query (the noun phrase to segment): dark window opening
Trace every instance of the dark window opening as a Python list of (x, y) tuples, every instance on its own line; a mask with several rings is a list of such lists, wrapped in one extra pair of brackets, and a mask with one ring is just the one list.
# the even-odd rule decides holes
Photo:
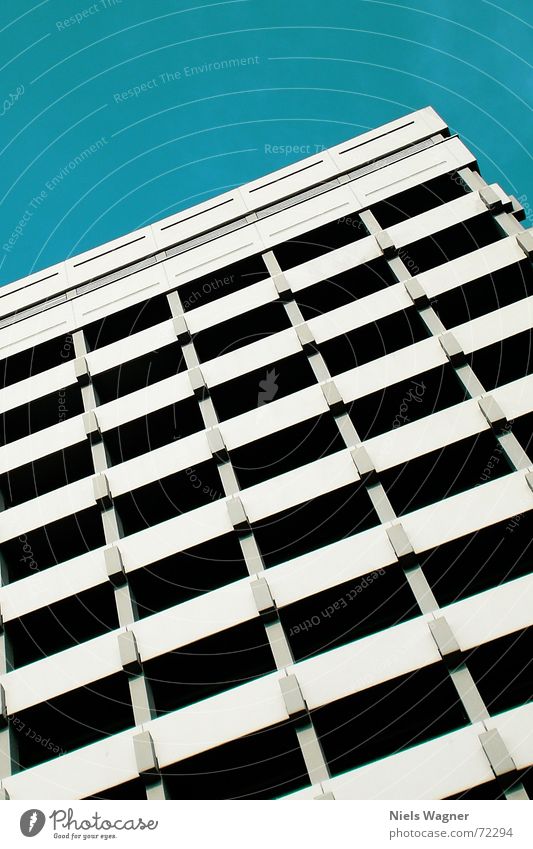
[(475, 436), (466, 438), (396, 466), (380, 473), (381, 481), (397, 515), (402, 515), (489, 481), (494, 480), (512, 471), (502, 447), (491, 432), (485, 431)]
[(9, 386), (55, 367), (74, 358), (75, 356), (72, 334), (66, 334), (7, 357), (0, 361), (0, 389)]
[(489, 643), (477, 647), (470, 652), (467, 658), (467, 665), (489, 712), (493, 715), (527, 703), (533, 700), (533, 627), (500, 638)]
[(91, 683), (24, 710), (13, 717), (10, 726), (18, 744), (19, 770), (27, 769), (134, 726), (134, 719), (127, 677), (122, 672)]
[(103, 404), (149, 386), (186, 370), (187, 366), (183, 357), (181, 346), (176, 342), (131, 360), (125, 362), (93, 377), (93, 383), (98, 399), (98, 404)]
[(444, 665), (439, 663), (381, 684), (311, 711), (313, 719), (331, 774), (336, 775), (371, 761), (388, 756), (454, 730), (466, 724), (467, 719), (459, 697)]
[(308, 320), (337, 308), (348, 304), (372, 294), (397, 282), (388, 262), (383, 258), (378, 258), (372, 261), (340, 273), (305, 288), (295, 293), (294, 298), (300, 309), (305, 320)]
[(144, 781), (139, 778), (99, 791), (97, 794), (87, 797), (83, 797), (87, 800), (146, 800), (147, 798)]
[(263, 624), (258, 618), (217, 633), (171, 652), (144, 662), (145, 674), (150, 683), (157, 713), (164, 714), (238, 686), (275, 670), (275, 664)]
[(269, 275), (261, 255), (258, 254), (230, 264), (222, 269), (218, 269), (203, 276), (180, 286), (178, 291), (184, 311), (186, 312), (214, 301), (226, 295), (234, 293), (262, 280), (267, 279)]
[(361, 440), (369, 439), (380, 434), (419, 420), (434, 413), (460, 403), (469, 397), (467, 391), (450, 364), (443, 365), (386, 387), (354, 401), (351, 405), (349, 413)]
[(328, 252), (339, 248), (359, 240), (367, 236), (368, 231), (358, 215), (353, 212), (348, 215), (276, 245), (273, 249), (276, 258), (282, 270), (298, 265), (323, 255)]
[(475, 532), (443, 544), (420, 555), (419, 560), (433, 592), (441, 607), (533, 572), (533, 513), (525, 513), (496, 524), (480, 529)]
[(295, 730), (291, 722), (286, 722), (258, 731), (181, 761), (163, 770), (163, 777), (171, 799), (272, 799), (289, 794), (309, 784), (308, 774)]
[(199, 405), (195, 397), (192, 396), (183, 400), (125, 423), (104, 433), (103, 438), (107, 453), (111, 464), (115, 465), (161, 447), (171, 442), (190, 435), (205, 428)]
[(491, 213), (487, 212), (451, 226), (419, 240), (400, 249), (399, 254), (414, 276), (437, 266), (484, 247), (504, 237), (503, 232), (494, 219)]
[(267, 479), (282, 474), (345, 448), (344, 442), (332, 414), (328, 412), (321, 415), (281, 430), (231, 451), (231, 460), (241, 488), (246, 488)]
[(531, 412), (514, 419), (512, 426), (512, 431), (515, 436), (530, 459), (533, 459), (533, 412)]
[(528, 794), (530, 800), (533, 799), (533, 767), (528, 767), (519, 772), (519, 781), (521, 781), (525, 789)]
[(124, 535), (128, 535), (170, 519), (225, 496), (216, 463), (210, 460), (168, 476), (114, 498), (115, 508), (121, 519)]
[(83, 328), (88, 347), (91, 351), (108, 345), (163, 322), (171, 318), (171, 311), (166, 295), (158, 295), (146, 301), (141, 302), (106, 316), (87, 325)]
[(472, 352), (467, 359), (482, 384), (487, 391), (519, 379), (533, 373), (533, 355), (532, 330), (529, 329)]
[(331, 374), (335, 375), (366, 363), (416, 343), (428, 337), (429, 331), (414, 307), (407, 310), (401, 310), (324, 342), (318, 345)]
[(266, 566), (269, 567), (319, 548), (378, 525), (379, 521), (365, 487), (360, 482), (337, 489), (257, 522), (253, 526), (257, 542)]
[(513, 264), (440, 294), (431, 303), (446, 328), (451, 328), (507, 306), (533, 294), (533, 268), (529, 259), (522, 262)]
[(94, 468), (89, 442), (86, 440), (53, 453), (0, 475), (0, 488), (4, 496), (6, 507), (12, 507), (93, 474)]
[(279, 610), (279, 615), (295, 660), (299, 661), (315, 654), (335, 648), (381, 630), (391, 627), (419, 615), (420, 610), (402, 570), (391, 567), (367, 574), (293, 603)]
[(0, 551), (6, 566), (10, 584), (14, 582), (100, 547), (105, 544), (105, 539), (100, 508), (92, 507), (60, 519), (14, 538), (1, 544)]
[(428, 211), (438, 206), (445, 204), (462, 196), (467, 193), (467, 189), (455, 172), (440, 176), (397, 194), (372, 206), (371, 210), (377, 219), (380, 225), (384, 229)]
[(70, 385), (47, 395), (30, 401), (18, 407), (8, 410), (1, 414), (1, 443), (6, 444), (18, 440), (31, 434), (60, 423), (83, 412), (83, 404), (80, 388), (76, 385)]
[(230, 533), (223, 536), (212, 539), (186, 550), (178, 552), (142, 568), (129, 573), (129, 583), (136, 601), (139, 619), (176, 605), (205, 593), (246, 577), (248, 573), (236, 533)]
[(6, 623), (5, 628), (12, 652), (13, 668), (17, 668), (64, 650), (119, 627), (118, 616), (113, 588), (109, 582), (90, 589)]
[(206, 361), (233, 351), (291, 327), (291, 322), (281, 301), (277, 301), (246, 312), (198, 332), (194, 337), (194, 343), (200, 362)]
[(502, 789), (496, 780), (492, 780), (460, 792), (445, 798), (446, 800), (455, 801), (493, 800), (505, 800), (505, 795)]
[(266, 404), (316, 383), (316, 378), (306, 355), (301, 352), (249, 372), (220, 384), (210, 389), (210, 394), (220, 421), (224, 420), (238, 415), (256, 407)]

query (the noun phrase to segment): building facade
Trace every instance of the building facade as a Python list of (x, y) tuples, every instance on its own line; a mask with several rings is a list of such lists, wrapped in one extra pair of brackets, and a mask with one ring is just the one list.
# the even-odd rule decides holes
[(474, 157), (431, 108), (426, 108), (0, 290), (1, 406), (0, 793), (4, 799), (171, 799), (204, 798), (360, 799), (529, 798), (533, 788), (533, 560), (531, 548), (533, 505), (533, 303), (532, 238), (517, 200), (481, 178)]

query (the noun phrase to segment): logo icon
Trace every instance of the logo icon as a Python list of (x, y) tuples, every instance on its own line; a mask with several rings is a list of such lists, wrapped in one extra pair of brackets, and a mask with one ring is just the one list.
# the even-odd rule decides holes
[(20, 819), (20, 829), (23, 835), (27, 837), (33, 837), (40, 833), (44, 826), (46, 821), (45, 813), (38, 809), (30, 809), (23, 813)]
[(261, 406), (273, 400), (276, 395), (278, 390), (277, 379), (279, 376), (274, 369), (272, 369), (267, 371), (265, 378), (259, 382), (259, 389), (261, 390), (258, 394), (258, 406)]

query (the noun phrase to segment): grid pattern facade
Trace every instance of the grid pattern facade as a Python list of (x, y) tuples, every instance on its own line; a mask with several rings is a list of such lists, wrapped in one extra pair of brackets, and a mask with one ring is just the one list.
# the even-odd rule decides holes
[(518, 201), (480, 177), (474, 157), (429, 107), (247, 185), (4, 288), (0, 294), (0, 329), (2, 444), (0, 448), (0, 794), (4, 799), (365, 798), (529, 798), (533, 788), (533, 559), (531, 548), (533, 505), (533, 355), (533, 241)]

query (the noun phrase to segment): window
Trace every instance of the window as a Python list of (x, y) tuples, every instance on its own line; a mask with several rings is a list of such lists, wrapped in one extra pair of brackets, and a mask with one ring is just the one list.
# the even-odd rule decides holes
[(139, 778), (99, 791), (97, 794), (84, 798), (87, 800), (146, 800), (147, 798), (145, 786), (143, 780)]
[(448, 800), (459, 801), (482, 800), (505, 800), (505, 795), (502, 789), (496, 780), (492, 780), (445, 798)]
[(458, 176), (456, 171), (433, 179), (397, 194), (372, 206), (371, 210), (377, 219), (382, 228), (387, 228), (460, 197), (467, 193), (467, 189)]
[(201, 331), (194, 336), (194, 344), (200, 363), (223, 355), (288, 328), (292, 325), (283, 305), (279, 300), (243, 313)]
[(414, 307), (407, 310), (401, 310), (339, 336), (333, 338), (318, 345), (331, 374), (335, 375), (364, 364), (422, 340), (430, 334)]
[(533, 799), (533, 767), (528, 767), (528, 768), (521, 770), (519, 774), (519, 779), (523, 784), (530, 799)]
[(6, 444), (60, 423), (83, 412), (83, 406), (81, 392), (77, 385), (72, 385), (39, 398), (30, 401), (18, 407), (8, 410), (0, 415), (1, 431), (0, 444)]
[(532, 459), (533, 449), (533, 412), (530, 412), (513, 420), (512, 431), (529, 457)]
[(50, 454), (7, 472), (0, 476), (0, 488), (3, 494), (6, 508), (18, 505), (26, 501), (93, 474), (94, 469), (89, 442), (86, 440)]
[(467, 657), (466, 663), (489, 711), (493, 715), (530, 702), (533, 698), (533, 627), (514, 633), (475, 648)]
[(408, 266), (412, 274), (415, 275), (474, 251), (498, 240), (503, 237), (503, 233), (489, 211), (432, 234), (400, 249), (399, 255)]
[(282, 270), (298, 265), (363, 238), (368, 235), (368, 231), (357, 214), (352, 213), (343, 217), (276, 245), (273, 249), (274, 254)]
[(269, 567), (293, 558), (357, 533), (379, 524), (379, 520), (364, 486), (359, 482), (340, 488), (254, 523), (253, 528), (257, 542), (266, 566)]
[(365, 690), (312, 711), (312, 716), (331, 774), (336, 775), (371, 761), (388, 756), (454, 730), (468, 722), (459, 698), (444, 664), (438, 663)]
[(316, 378), (306, 355), (302, 352), (277, 361), (210, 388), (210, 394), (220, 421), (224, 420), (271, 402), (316, 383)]
[(380, 434), (419, 420), (431, 414), (460, 403), (469, 397), (467, 392), (450, 363), (406, 379), (358, 399), (351, 404), (349, 414), (361, 440), (369, 439)]
[(263, 624), (258, 618), (225, 630), (145, 662), (144, 667), (145, 675), (150, 682), (157, 714), (163, 714), (240, 685), (275, 670), (275, 664)]
[(215, 461), (210, 460), (195, 466), (175, 473), (114, 498), (115, 508), (121, 519), (124, 535), (132, 534), (143, 529), (157, 524), (223, 497), (224, 493)]
[(523, 262), (512, 264), (482, 277), (442, 293), (432, 301), (432, 305), (446, 328), (450, 328), (472, 320), (532, 295), (533, 291), (533, 267), (528, 259)]
[(496, 524), (480, 529), (473, 533), (443, 544), (420, 555), (419, 560), (433, 592), (441, 607), (524, 575), (533, 572), (533, 513), (525, 513)]
[(117, 609), (112, 585), (108, 582), (29, 613), (22, 617), (6, 622), (5, 629), (13, 657), (13, 668), (17, 668), (64, 650), (119, 627)]
[(176, 342), (131, 360), (125, 362), (93, 377), (93, 384), (100, 404), (106, 403), (170, 377), (187, 369), (180, 345)]
[(381, 481), (397, 515), (402, 515), (443, 499), (488, 481), (497, 479), (511, 471), (502, 447), (491, 432), (485, 431), (475, 436), (463, 439), (379, 473)]
[(230, 533), (207, 541), (184, 551), (180, 551), (165, 558), (128, 574), (129, 583), (135, 599), (139, 618), (143, 618), (243, 578), (248, 574), (236, 533)]
[(171, 311), (166, 295), (158, 295), (148, 300), (133, 305), (117, 312), (112, 313), (87, 325), (83, 328), (88, 347), (92, 351), (128, 337), (133, 334), (163, 322), (171, 318)]
[(388, 286), (394, 285), (397, 281), (387, 261), (382, 257), (355, 267), (307, 287), (294, 293), (294, 298), (300, 309), (305, 321), (372, 294)]
[(92, 507), (68, 516), (18, 536), (0, 545), (1, 556), (11, 583), (102, 546), (105, 542), (101, 513), (99, 507)]
[(175, 440), (183, 438), (203, 429), (204, 425), (199, 405), (195, 397), (193, 396), (135, 419), (108, 431), (103, 434), (103, 439), (111, 465), (115, 465), (161, 447)]
[(20, 770), (27, 769), (46, 761), (124, 730), (135, 725), (127, 677), (122, 671), (23, 710), (13, 717), (10, 725), (18, 745), (18, 761)]
[(243, 489), (301, 466), (346, 448), (332, 414), (327, 412), (249, 443), (231, 451), (231, 459), (241, 488)]
[(185, 312), (212, 302), (226, 295), (231, 294), (262, 280), (267, 279), (269, 275), (261, 255), (257, 254), (231, 264), (221, 269), (216, 270), (180, 286), (178, 292)]
[(420, 614), (420, 610), (402, 570), (393, 566), (373, 572), (300, 600), (280, 609), (279, 614), (294, 657), (298, 661), (318, 653), (332, 649), (384, 629), (401, 623)]
[(32, 376), (41, 373), (70, 360), (75, 357), (73, 340), (71, 334), (65, 334), (10, 356), (0, 362), (0, 388), (7, 387)]
[(479, 379), (487, 391), (497, 387), (529, 375), (533, 370), (533, 356), (532, 329), (508, 337), (483, 348), (476, 350), (466, 357), (468, 361)]
[(292, 722), (284, 722), (232, 741), (179, 762), (163, 770), (164, 781), (172, 799), (272, 799), (289, 794), (309, 784), (309, 778), (295, 730)]

